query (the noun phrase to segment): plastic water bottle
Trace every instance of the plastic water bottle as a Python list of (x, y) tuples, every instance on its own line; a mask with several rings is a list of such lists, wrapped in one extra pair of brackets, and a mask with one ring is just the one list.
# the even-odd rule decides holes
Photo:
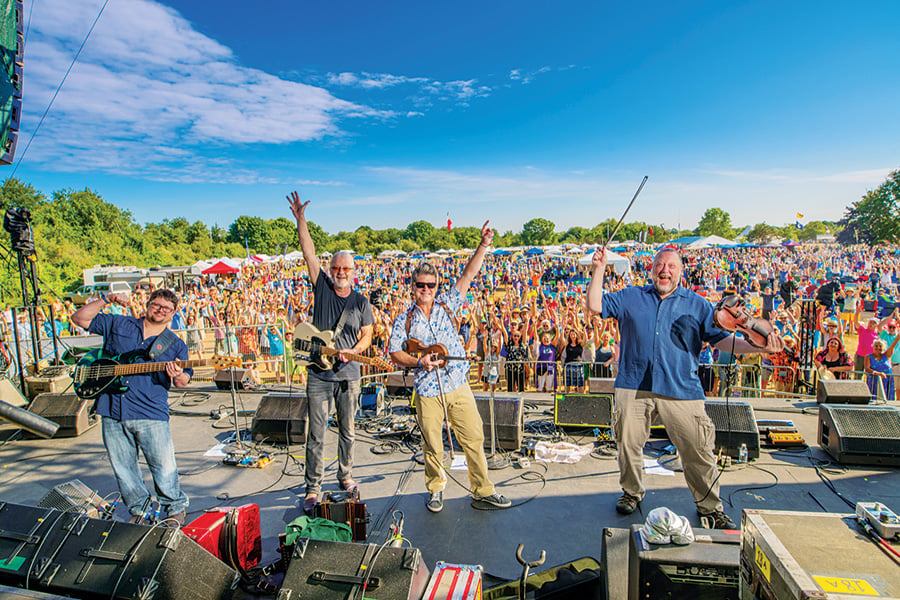
[(496, 365), (492, 365), (489, 371), (488, 382), (491, 385), (496, 385), (499, 379), (499, 374), (498, 369)]
[(746, 443), (742, 443), (739, 448), (738, 462), (743, 463), (748, 462), (748, 449)]

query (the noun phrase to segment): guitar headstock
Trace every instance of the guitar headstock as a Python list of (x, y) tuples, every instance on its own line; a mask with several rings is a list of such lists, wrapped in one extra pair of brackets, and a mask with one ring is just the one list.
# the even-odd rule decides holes
[(387, 371), (394, 371), (395, 369), (393, 364), (386, 360), (376, 356), (371, 358), (371, 365), (379, 369)]
[(222, 355), (217, 355), (209, 358), (209, 365), (212, 366), (216, 370), (220, 370), (233, 367), (239, 369), (242, 365), (242, 359), (238, 357)]

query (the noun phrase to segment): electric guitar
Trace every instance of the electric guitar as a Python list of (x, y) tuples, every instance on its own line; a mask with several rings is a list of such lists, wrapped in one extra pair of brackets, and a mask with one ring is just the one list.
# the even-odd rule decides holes
[[(333, 342), (334, 335), (332, 331), (321, 331), (309, 323), (300, 323), (295, 329), (293, 335), (293, 357), (296, 364), (303, 366), (314, 365), (324, 370), (330, 370), (334, 363), (331, 357), (337, 357), (340, 351), (335, 348)], [(343, 350), (344, 354), (349, 360), (369, 365), (382, 370), (393, 371), (395, 366), (380, 357), (370, 357)]]
[[(97, 349), (84, 356), (73, 369), (73, 389), (78, 397), (84, 399), (93, 399), (104, 393), (124, 393), (128, 388), (118, 382), (121, 377), (136, 374), (142, 374), (165, 370), (166, 362), (134, 362), (141, 358), (150, 358), (146, 350), (136, 350), (118, 355), (108, 355), (101, 349)], [(208, 359), (175, 361), (181, 367), (194, 367), (211, 365), (217, 370), (241, 366), (241, 358), (226, 356), (214, 356)]]

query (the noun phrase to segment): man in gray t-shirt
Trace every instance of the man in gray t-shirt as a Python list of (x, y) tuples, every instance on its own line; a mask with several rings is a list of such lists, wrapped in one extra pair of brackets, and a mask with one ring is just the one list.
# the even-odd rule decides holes
[(354, 267), (353, 256), (347, 251), (338, 252), (332, 257), (329, 268), (331, 277), (320, 266), (305, 216), (305, 210), (310, 201), (301, 202), (296, 191), (287, 197), (296, 220), (299, 242), (308, 270), (314, 296), (312, 325), (321, 331), (340, 329), (334, 341), (336, 349), (343, 350), (331, 369), (323, 369), (310, 364), (306, 392), (308, 404), (308, 426), (305, 475), (306, 493), (302, 509), (311, 514), (317, 503), (324, 472), (324, 440), (330, 404), (334, 400), (339, 430), (338, 453), (338, 479), (343, 490), (353, 491), (358, 486), (351, 476), (354, 433), (354, 418), (360, 391), (360, 372), (358, 363), (349, 361), (348, 354), (360, 354), (371, 346), (374, 318), (369, 300), (352, 289)]

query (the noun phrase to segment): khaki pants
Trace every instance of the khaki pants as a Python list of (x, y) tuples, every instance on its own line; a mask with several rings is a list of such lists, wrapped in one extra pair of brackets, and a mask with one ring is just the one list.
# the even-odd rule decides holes
[[(467, 462), (470, 487), (475, 497), (485, 497), (494, 493), (494, 487), (488, 477), (488, 470), (483, 446), (484, 436), (482, 421), (478, 412), (474, 397), (468, 383), (445, 395), (449, 421), (456, 438), (464, 452)], [(430, 494), (443, 490), (446, 484), (446, 477), (443, 467), (443, 410), (440, 397), (417, 396), (416, 408), (419, 427), (422, 433), (425, 466), (426, 488)]]
[(678, 451), (683, 466), (685, 480), (692, 494), (699, 513), (704, 514), (722, 510), (714, 451), (715, 428), (705, 411), (704, 400), (682, 400), (654, 395), (648, 392), (616, 388), (613, 429), (617, 444), (621, 488), (629, 494), (642, 500), (645, 491), (642, 484), (643, 464), (643, 448), (650, 435), (650, 426), (656, 414), (660, 416), (671, 441)]

